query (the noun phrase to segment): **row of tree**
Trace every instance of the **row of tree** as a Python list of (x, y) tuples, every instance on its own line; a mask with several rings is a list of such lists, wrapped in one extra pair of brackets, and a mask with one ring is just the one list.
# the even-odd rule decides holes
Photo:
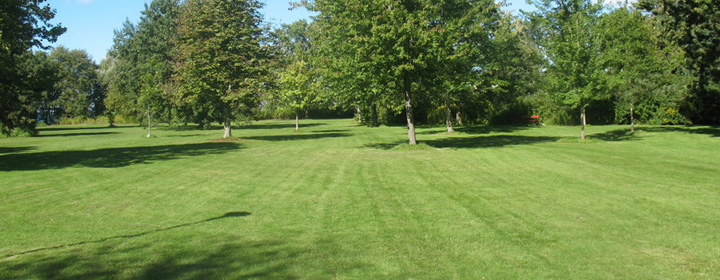
[(719, 0), (689, 0), (670, 3), (656, 0), (641, 0), (633, 6), (606, 7), (589, 0), (535, 0), (536, 11), (517, 16), (501, 11), (501, 5), (490, 0), (318, 0), (295, 3), (318, 13), (312, 22), (300, 21), (269, 30), (258, 11), (263, 4), (255, 0), (155, 0), (146, 5), (139, 23), (126, 22), (116, 33), (113, 48), (99, 66), (95, 66), (85, 52), (57, 48), (49, 54), (28, 51), (43, 40), (53, 41), (63, 30), (47, 23), (53, 11), (32, 1), (6, 1), (2, 10), (17, 11), (17, 19), (28, 30), (10, 53), (11, 24), (2, 23), (2, 50), (3, 78), (2, 131), (7, 134), (18, 128), (32, 132), (36, 116), (49, 124), (63, 117), (120, 116), (149, 124), (152, 120), (174, 124), (193, 122), (203, 127), (220, 122), (225, 128), (224, 137), (231, 137), (231, 123), (263, 116), (302, 116), (319, 110), (354, 111), (360, 121), (369, 125), (407, 123), (409, 143), (416, 143), (414, 128), (418, 123), (445, 123), (449, 133), (457, 123), (523, 123), (529, 114), (539, 114), (546, 123), (582, 124), (582, 138), (586, 122), (678, 124), (689, 123), (720, 123), (720, 54)]

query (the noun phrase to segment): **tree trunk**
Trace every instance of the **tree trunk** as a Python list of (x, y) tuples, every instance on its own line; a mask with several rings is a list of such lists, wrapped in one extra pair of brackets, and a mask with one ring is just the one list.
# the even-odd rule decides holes
[(377, 127), (378, 125), (378, 121), (377, 106), (374, 102), (371, 106), (372, 118), (372, 125), (373, 127)]
[(634, 132), (635, 130), (634, 117), (634, 105), (632, 101), (631, 103), (630, 111), (631, 125), (631, 132), (635, 133)]
[(113, 112), (108, 111), (107, 118), (108, 116), (109, 127), (114, 127), (114, 114), (111, 113)]
[(147, 113), (148, 121), (148, 132), (147, 136), (148, 138), (151, 137), (151, 115), (149, 109)]
[(450, 98), (449, 91), (446, 91), (445, 97), (446, 117), (446, 129), (448, 133), (452, 133), (454, 132), (452, 120), (452, 115), (450, 105)]
[(297, 112), (296, 114), (295, 119), (296, 123), (295, 121), (296, 126), (295, 127), (296, 131), (299, 131), (299, 117)]
[(415, 145), (417, 144), (415, 131), (413, 111), (412, 105), (412, 101), (411, 82), (405, 73), (404, 82), (404, 87), (406, 116), (407, 120), (408, 128), (408, 136), (410, 145)]
[(168, 102), (167, 106), (168, 106), (167, 120), (168, 124), (169, 127), (173, 127), (172, 120), (172, 114), (173, 106), (171, 102)]
[[(226, 106), (225, 111), (224, 132), (223, 138), (228, 138), (232, 137), (231, 127), (232, 113), (230, 108)], [(231, 92), (232, 88), (232, 84), (228, 85), (228, 92)]]
[(231, 126), (231, 121), (229, 118), (225, 118), (227, 119), (224, 122), (224, 133), (223, 138), (228, 138), (232, 137)]
[(461, 113), (458, 109), (458, 112), (456, 114), (456, 120), (458, 125), (463, 125), (463, 120), (461, 114)]
[(586, 134), (585, 130), (586, 124), (586, 111), (585, 106), (582, 106), (581, 109), (581, 123), (582, 121), (581, 128), (581, 140), (585, 140), (586, 138)]
[(359, 106), (357, 108), (356, 106), (357, 115), (358, 123), (362, 123), (362, 112)]

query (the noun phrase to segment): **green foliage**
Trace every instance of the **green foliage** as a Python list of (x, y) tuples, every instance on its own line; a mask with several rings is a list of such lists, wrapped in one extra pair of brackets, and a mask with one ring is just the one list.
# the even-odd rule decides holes
[(688, 101), (688, 107), (691, 111), (691, 117), (696, 123), (720, 124), (720, 0), (686, 0), (668, 3), (666, 7), (666, 15), (669, 19), (665, 21), (675, 32), (677, 43), (685, 51), (688, 67), (693, 70), (696, 80), (691, 87), (691, 95)]
[(542, 74), (541, 70), (543, 63), (539, 50), (531, 38), (530, 22), (507, 13), (500, 17), (499, 23), (488, 48), (483, 49), (484, 61), (476, 87), (476, 92), (466, 95), (464, 103), (472, 106), (476, 112), (465, 110), (468, 119), (475, 119), (481, 123), (509, 124), (527, 123), (527, 116), (532, 115), (529, 104), (533, 104), (528, 97), (534, 94), (542, 88), (539, 84)]
[(34, 134), (35, 126), (35, 107), (41, 100), (42, 96), (41, 92), (50, 90), (46, 87), (39, 92), (40, 85), (47, 86), (45, 77), (37, 76), (37, 67), (32, 66), (36, 60), (29, 52), (30, 48), (35, 47), (44, 48), (43, 41), (53, 42), (66, 30), (62, 26), (49, 23), (56, 13), (47, 5), (42, 6), (43, 0), (30, 1), (18, 0), (5, 0), (0, 3), (0, 124), (0, 134), (8, 135), (17, 131), (24, 131), (30, 134)]
[(595, 65), (598, 53), (593, 26), (597, 23), (601, 10), (601, 6), (588, 0), (543, 0), (534, 2), (538, 11), (529, 13), (533, 26), (534, 37), (543, 51), (543, 55), (547, 60), (547, 68), (545, 72), (545, 84), (544, 93), (547, 99), (556, 106), (570, 110), (585, 108), (593, 101), (607, 97), (599, 80), (600, 69)]
[(691, 77), (683, 66), (684, 57), (681, 50), (676, 45), (663, 42), (662, 34), (656, 34), (653, 29), (659, 26), (656, 18), (642, 15), (640, 11), (621, 8), (602, 15), (596, 27), (596, 40), (600, 53), (598, 60), (598, 66), (605, 71), (602, 77), (608, 89), (615, 97), (615, 123), (629, 123), (631, 108), (637, 121), (643, 123), (668, 124), (681, 124), (686, 122), (685, 117), (677, 111), (671, 116), (667, 115), (667, 108), (678, 108), (684, 101), (687, 94), (686, 85), (690, 84)]
[(113, 115), (138, 117), (140, 113), (138, 102), (141, 83), (137, 83), (141, 74), (138, 68), (138, 50), (139, 44), (135, 38), (136, 26), (127, 20), (121, 29), (114, 31), (114, 44), (107, 57), (100, 64), (102, 80), (107, 86), (108, 91), (105, 102), (109, 109)]
[(112, 114), (147, 121), (147, 116), (170, 123), (179, 117), (178, 109), (179, 105), (171, 98), (174, 91), (173, 78), (175, 64), (173, 53), (177, 39), (176, 31), (179, 13), (179, 2), (175, 0), (155, 0), (146, 5), (141, 17), (140, 22), (136, 25), (130, 22), (125, 22), (122, 29), (115, 31), (115, 40), (113, 48), (101, 65), (103, 69), (104, 81), (108, 86), (108, 95), (107, 102)]
[(262, 16), (257, 11), (263, 6), (259, 1), (253, 0), (244, 1), (240, 0), (189, 0), (184, 2), (181, 8), (178, 30), (177, 55), (176, 59), (179, 63), (176, 77), (178, 85), (176, 96), (181, 103), (191, 105), (195, 113), (197, 122), (206, 123), (216, 121), (224, 124), (228, 133), (232, 121), (236, 119), (249, 118), (260, 99), (260, 94), (267, 90), (267, 83), (272, 65), (272, 54), (267, 42), (265, 31), (261, 25)]
[[(452, 92), (468, 90), (469, 86), (468, 80), (473, 68), (478, 66), (482, 47), (486, 46), (496, 10), (495, 5), (489, 1), (343, 1), (317, 0), (306, 4), (321, 14), (315, 20), (322, 32), (317, 40), (324, 65), (324, 79), (332, 90), (341, 93), (342, 100), (359, 108), (361, 112), (370, 107), (373, 116), (377, 116), (377, 107), (391, 108), (397, 112), (404, 110), (407, 119), (409, 142), (414, 144), (415, 107), (422, 101), (444, 100)], [(429, 109), (435, 106), (422, 106)]]
[(321, 100), (320, 92), (318, 89), (318, 77), (317, 68), (313, 67), (312, 61), (313, 51), (311, 41), (310, 27), (304, 19), (291, 24), (285, 24), (273, 32), (276, 47), (280, 50), (282, 57), (278, 72), (277, 88), (269, 99), (273, 99), (277, 104), (287, 108), (291, 113), (297, 116), (305, 112), (313, 106), (318, 104)]
[(37, 108), (38, 118), (46, 124), (51, 124), (55, 122), (61, 112), (56, 103), (61, 91), (56, 87), (61, 78), (59, 63), (51, 58), (46, 52), (39, 51), (32, 54), (28, 53), (26, 62), (29, 75), (28, 80), (33, 92), (37, 93), (35, 101), (33, 105)]
[(57, 117), (72, 118), (83, 118), (98, 115), (97, 111), (103, 107), (102, 103), (90, 103), (93, 101), (98, 102), (103, 100), (103, 90), (98, 82), (97, 71), (97, 67), (85, 50), (69, 50), (62, 46), (54, 49), (50, 55), (50, 59), (57, 64), (59, 77), (55, 87), (57, 98), (51, 105), (56, 111)]

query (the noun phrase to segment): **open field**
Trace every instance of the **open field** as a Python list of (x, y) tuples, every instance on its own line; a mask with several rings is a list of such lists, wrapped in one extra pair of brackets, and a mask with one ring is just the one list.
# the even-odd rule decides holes
[(349, 120), (306, 120), (297, 133), (292, 121), (264, 121), (233, 131), (236, 141), (218, 141), (222, 130), (157, 129), (151, 139), (141, 127), (52, 127), (41, 129), (41, 137), (0, 139), (0, 279), (91, 279), (239, 279), (627, 279), (720, 279), (720, 127), (639, 127), (637, 133), (629, 135), (627, 126), (589, 126), (589, 140), (580, 144), (578, 127), (467, 127), (450, 136), (440, 127), (419, 128), (418, 140), (425, 145), (416, 150), (403, 145), (407, 136), (405, 127), (364, 128)]

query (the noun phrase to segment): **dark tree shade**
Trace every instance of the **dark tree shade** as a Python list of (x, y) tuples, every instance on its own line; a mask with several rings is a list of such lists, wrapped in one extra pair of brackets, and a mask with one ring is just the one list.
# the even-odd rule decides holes
[(26, 1), (22, 0), (2, 0), (0, 4), (0, 112), (1, 130), (3, 134), (8, 134), (17, 129), (30, 133), (34, 133), (35, 127), (35, 112), (33, 105), (39, 97), (33, 90), (33, 83), (36, 78), (27, 67), (30, 56), (26, 54), (32, 47), (44, 48), (43, 41), (54, 42), (65, 30), (62, 26), (49, 24), (48, 21), (54, 17), (55, 13), (48, 5), (42, 5), (43, 0)]
[(679, 44), (685, 50), (689, 68), (696, 72), (697, 81), (692, 86), (692, 94), (688, 104), (693, 112), (692, 118), (694, 122), (708, 124), (720, 124), (720, 0), (681, 0), (667, 7), (667, 12), (671, 19), (669, 23), (675, 28)]

